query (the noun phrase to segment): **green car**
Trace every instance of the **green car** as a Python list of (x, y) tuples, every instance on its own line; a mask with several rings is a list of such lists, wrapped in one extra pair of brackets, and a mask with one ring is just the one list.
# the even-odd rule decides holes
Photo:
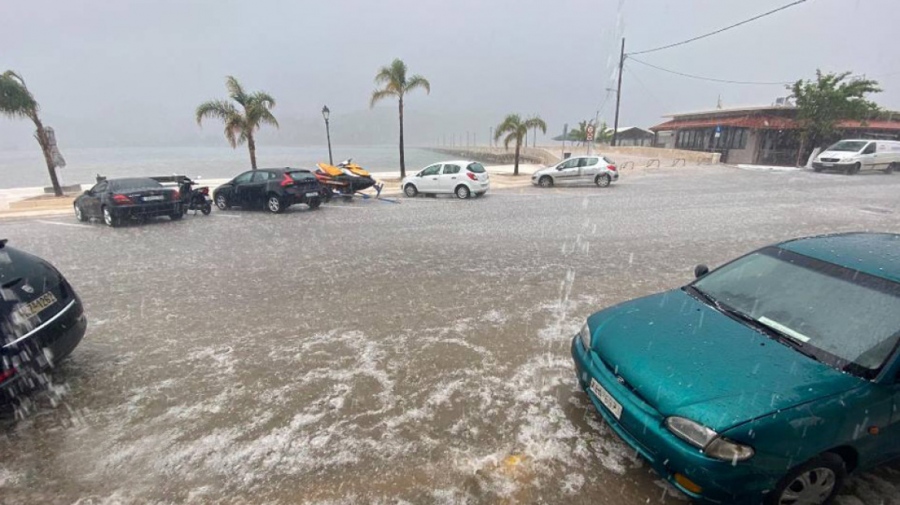
[(757, 250), (710, 272), (703, 264), (695, 268), (696, 281), (682, 288), (626, 302), (591, 315), (580, 333), (573, 338), (572, 349), (579, 383), (607, 423), (660, 474), (692, 499), (707, 503), (829, 504), (849, 473), (900, 457), (900, 234), (853, 233), (797, 239)]

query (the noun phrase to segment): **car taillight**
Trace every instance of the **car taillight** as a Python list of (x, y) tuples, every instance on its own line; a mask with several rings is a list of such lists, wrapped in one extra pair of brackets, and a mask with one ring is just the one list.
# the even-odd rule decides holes
[(127, 204), (132, 203), (132, 201), (128, 196), (121, 194), (114, 194), (112, 197), (114, 203), (117, 204)]
[(16, 373), (16, 369), (14, 368), (9, 368), (9, 369), (1, 371), (0, 372), (0, 383), (2, 383), (14, 376)]
[(285, 173), (282, 180), (280, 184), (281, 187), (287, 187), (293, 185), (294, 182), (292, 178), (286, 173)]
[(608, 164), (607, 169), (613, 171), (617, 171), (617, 167), (614, 165), (609, 165)]
[(468, 178), (474, 181), (478, 181), (477, 176), (476, 177), (474, 173), (468, 172), (467, 173)]

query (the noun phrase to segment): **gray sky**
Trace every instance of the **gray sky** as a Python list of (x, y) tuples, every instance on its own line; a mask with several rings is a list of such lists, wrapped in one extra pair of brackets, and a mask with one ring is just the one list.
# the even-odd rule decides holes
[[(132, 0), (1, 0), (0, 11), (0, 71), (10, 68), (22, 74), (42, 105), (45, 122), (56, 127), (62, 146), (153, 145), (220, 145), (221, 125), (211, 120), (202, 130), (193, 121), (193, 109), (204, 100), (225, 97), (224, 76), (233, 73), (249, 90), (263, 89), (276, 97), (281, 130), (264, 130), (259, 142), (284, 145), (308, 145), (323, 142), (322, 104), (331, 107), (334, 143), (393, 143), (396, 136), (396, 103), (386, 102), (370, 112), (368, 103), (376, 70), (398, 56), (405, 60), (412, 72), (424, 74), (432, 84), (432, 94), (417, 93), (408, 99), (408, 142), (420, 145), (433, 144), (443, 135), (474, 133), (482, 143), (505, 113), (541, 114), (554, 134), (603, 108), (601, 116), (611, 124), (615, 100), (604, 89), (613, 86), (620, 35), (627, 37), (626, 51), (637, 51), (696, 36), (784, 4), (788, 0), (566, 0), (537, 2), (528, 0), (461, 0), (446, 2), (423, 0), (332, 0), (328, 1)], [(900, 66), (896, 43), (900, 4), (895, 0), (810, 0), (804, 4), (722, 34), (680, 47), (637, 57), (647, 62), (688, 73), (735, 80), (784, 81), (812, 77), (816, 68), (851, 71), (879, 79), (885, 91), (874, 98), (885, 108), (900, 109)], [(715, 107), (719, 94), (725, 106), (768, 104), (787, 93), (780, 86), (745, 86), (703, 82), (663, 73), (631, 61), (624, 72), (622, 125), (652, 126), (666, 113)], [(32, 149), (29, 123), (0, 118), (0, 149)]]

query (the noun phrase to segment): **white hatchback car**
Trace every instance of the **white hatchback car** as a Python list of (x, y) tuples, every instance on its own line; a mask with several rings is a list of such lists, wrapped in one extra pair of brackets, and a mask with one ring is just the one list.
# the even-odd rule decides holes
[(404, 194), (409, 197), (414, 197), (420, 193), (428, 195), (441, 194), (454, 194), (461, 199), (465, 199), (472, 195), (481, 196), (489, 190), (490, 186), (489, 175), (481, 163), (470, 161), (457, 160), (437, 163), (430, 165), (416, 173), (405, 177), (401, 183)]
[(619, 173), (614, 162), (600, 155), (577, 156), (566, 159), (555, 165), (536, 171), (532, 177), (532, 184), (544, 187), (549, 187), (559, 184), (593, 183), (600, 187), (606, 187), (619, 179)]

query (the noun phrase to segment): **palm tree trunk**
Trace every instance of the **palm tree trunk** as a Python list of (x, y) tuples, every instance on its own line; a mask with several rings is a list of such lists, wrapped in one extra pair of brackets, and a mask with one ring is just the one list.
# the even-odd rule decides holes
[(62, 189), (58, 180), (53, 159), (50, 150), (49, 139), (40, 119), (35, 115), (31, 117), (36, 127), (36, 137), (42, 150), (48, 170), (55, 196), (59, 197), (63, 195)]
[(248, 141), (248, 147), (250, 155), (251, 162), (251, 166), (252, 170), (257, 170), (256, 151), (255, 140), (252, 133), (248, 133), (247, 137)]
[(401, 178), (402, 180), (405, 176), (404, 142), (403, 117), (404, 108), (403, 105), (403, 99), (400, 95), (399, 102), (399, 143), (400, 165)]
[(514, 176), (517, 176), (519, 172), (519, 159), (521, 143), (522, 140), (521, 137), (517, 137), (516, 142), (516, 147), (514, 163)]

